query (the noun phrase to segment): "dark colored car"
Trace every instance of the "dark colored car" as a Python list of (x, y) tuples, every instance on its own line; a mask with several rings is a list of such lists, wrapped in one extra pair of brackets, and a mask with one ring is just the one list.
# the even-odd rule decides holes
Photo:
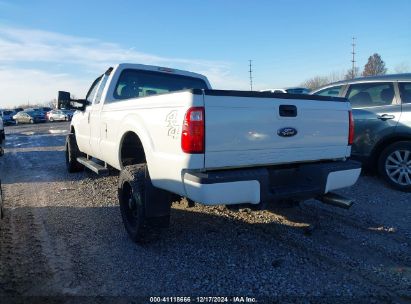
[(16, 124), (25, 123), (32, 123), (46, 122), (45, 116), (43, 114), (33, 111), (21, 111), (14, 115), (13, 118), (16, 122)]
[(14, 111), (10, 110), (0, 110), (0, 117), (2, 118), (4, 125), (11, 125), (15, 123), (15, 122), (12, 117), (15, 113)]
[(333, 83), (316, 90), (311, 93), (316, 95), (345, 97), (349, 99), (353, 109), (352, 111), (355, 123), (355, 137), (352, 149), (352, 157), (361, 161), (366, 169), (376, 169), (380, 175), (391, 185), (395, 188), (404, 191), (411, 192), (411, 73), (406, 74), (388, 75), (360, 78)]

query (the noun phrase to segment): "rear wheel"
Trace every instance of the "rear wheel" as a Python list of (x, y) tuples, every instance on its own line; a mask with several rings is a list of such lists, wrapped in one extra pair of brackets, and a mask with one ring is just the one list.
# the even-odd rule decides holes
[[(156, 190), (163, 191), (152, 186), (146, 164), (140, 164), (127, 166), (122, 170), (119, 177), (118, 194), (121, 214), (124, 226), (129, 236), (134, 242), (138, 243), (142, 242), (149, 232), (153, 232), (155, 228), (164, 227), (168, 226), (170, 215), (166, 215), (148, 218), (146, 217), (147, 212), (146, 208), (150, 208), (150, 204), (152, 205), (156, 203), (155, 200), (160, 198), (155, 195)], [(169, 202), (163, 202), (166, 204)]]
[(392, 144), (385, 149), (381, 154), (379, 158), (378, 165), (379, 173), (382, 178), (389, 184), (394, 188), (403, 191), (407, 192), (411, 192), (411, 142), (402, 141)]
[(72, 173), (77, 172), (84, 170), (84, 166), (77, 161), (77, 157), (84, 156), (84, 154), (79, 151), (76, 140), (75, 135), (71, 133), (67, 135), (66, 142), (66, 164), (68, 172)]
[(123, 170), (121, 171), (119, 179), (118, 194), (120, 209), (124, 226), (130, 238), (135, 242), (140, 242), (146, 233), (147, 228), (146, 226), (144, 204), (145, 206), (144, 197), (145, 191), (144, 187), (145, 171), (145, 166), (128, 166)]

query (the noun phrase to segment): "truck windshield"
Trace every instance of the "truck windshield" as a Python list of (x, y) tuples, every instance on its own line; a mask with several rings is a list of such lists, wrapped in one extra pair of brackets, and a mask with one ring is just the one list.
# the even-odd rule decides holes
[(140, 70), (126, 69), (121, 73), (114, 92), (114, 98), (119, 99), (124, 99), (147, 96), (181, 90), (188, 89), (208, 89), (207, 84), (202, 79), (186, 76), (167, 73)]

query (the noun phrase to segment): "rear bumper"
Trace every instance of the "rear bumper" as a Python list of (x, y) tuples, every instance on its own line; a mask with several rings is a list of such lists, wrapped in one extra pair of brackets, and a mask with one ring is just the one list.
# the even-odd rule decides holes
[(183, 177), (186, 196), (194, 201), (208, 205), (252, 203), (252, 204), (265, 203), (286, 199), (297, 199), (299, 200), (313, 198), (334, 190), (351, 186), (356, 182), (361, 172), (361, 163), (350, 160), (348, 161), (326, 162), (307, 164), (302, 164), (291, 167), (269, 167), (214, 171), (204, 173), (198, 172), (186, 172)]

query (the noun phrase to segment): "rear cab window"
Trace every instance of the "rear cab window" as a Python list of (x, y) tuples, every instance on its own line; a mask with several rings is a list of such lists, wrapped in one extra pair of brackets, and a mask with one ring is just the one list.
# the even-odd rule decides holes
[(353, 108), (373, 107), (382, 106), (392, 105), (395, 100), (395, 95), (394, 90), (393, 83), (389, 82), (381, 82), (375, 83), (364, 83), (352, 84), (350, 85), (346, 96), (349, 100)]
[(204, 80), (197, 78), (187, 76), (165, 73), (132, 69), (126, 69), (122, 71), (114, 91), (114, 98), (120, 100), (132, 98), (149, 96), (164, 93), (188, 89), (208, 89), (207, 85)]

